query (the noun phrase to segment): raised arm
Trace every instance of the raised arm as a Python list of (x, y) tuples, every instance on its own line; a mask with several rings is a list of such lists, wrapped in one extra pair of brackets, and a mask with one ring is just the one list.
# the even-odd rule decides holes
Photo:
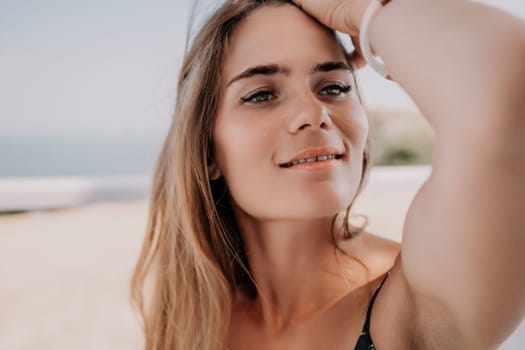
[[(479, 348), (493, 348), (509, 336), (525, 315), (525, 24), (511, 15), (477, 3), (458, 0), (393, 0), (378, 12), (371, 26), (371, 46), (384, 61), (390, 74), (409, 94), (436, 130), (436, 141), (432, 175), (416, 196), (407, 216), (404, 229), (402, 248), (403, 271), (411, 289), (424, 306), (426, 300), (436, 301), (452, 312), (458, 328), (468, 343)], [(327, 25), (354, 35), (359, 26), (363, 10), (371, 0), (326, 0), (322, 8), (316, 0), (297, 0), (298, 4)]]

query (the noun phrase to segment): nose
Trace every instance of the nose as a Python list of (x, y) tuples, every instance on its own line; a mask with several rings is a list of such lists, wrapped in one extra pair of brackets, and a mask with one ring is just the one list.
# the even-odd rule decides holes
[(295, 107), (290, 112), (290, 116), (288, 120), (288, 131), (294, 135), (302, 130), (311, 129), (331, 129), (333, 122), (329, 114), (329, 111), (326, 105), (315, 96), (313, 92), (309, 90), (299, 94), (294, 103)]

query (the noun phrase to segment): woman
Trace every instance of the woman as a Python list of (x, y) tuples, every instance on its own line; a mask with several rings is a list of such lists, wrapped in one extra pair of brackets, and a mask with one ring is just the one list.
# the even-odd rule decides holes
[(227, 1), (203, 26), (186, 56), (179, 80), (175, 119), (164, 146), (155, 175), (148, 232), (133, 280), (134, 297), (145, 316), (146, 349), (375, 349), (495, 349), (519, 325), (525, 313), (525, 216), (522, 209), (525, 198), (525, 25), (507, 14), (478, 4), (455, 0), (394, 0), (379, 9), (370, 24), (370, 44), (384, 61), (391, 77), (407, 91), (431, 123), (437, 135), (432, 175), (416, 196), (407, 216), (401, 246), (349, 225), (350, 207), (365, 181), (369, 165), (367, 119), (359, 100), (353, 69), (364, 61), (356, 53), (351, 62), (330, 27), (357, 38), (366, 8), (375, 0), (278, 1)]

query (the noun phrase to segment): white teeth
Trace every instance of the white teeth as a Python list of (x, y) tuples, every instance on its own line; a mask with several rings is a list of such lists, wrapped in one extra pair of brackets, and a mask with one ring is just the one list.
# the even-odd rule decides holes
[(335, 154), (331, 154), (329, 155), (324, 155), (316, 157), (299, 159), (289, 163), (284, 164), (283, 166), (286, 167), (290, 167), (299, 164), (301, 164), (309, 162), (317, 162), (329, 160), (336, 159), (337, 156)]

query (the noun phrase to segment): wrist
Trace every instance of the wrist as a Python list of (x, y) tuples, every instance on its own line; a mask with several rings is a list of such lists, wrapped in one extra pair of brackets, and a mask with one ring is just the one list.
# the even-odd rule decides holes
[(385, 66), (383, 63), (378, 61), (374, 53), (370, 44), (370, 26), (377, 12), (382, 10), (391, 0), (372, 0), (364, 15), (361, 20), (359, 35), (359, 42), (362, 56), (372, 69), (382, 76), (387, 79), (391, 79)]

